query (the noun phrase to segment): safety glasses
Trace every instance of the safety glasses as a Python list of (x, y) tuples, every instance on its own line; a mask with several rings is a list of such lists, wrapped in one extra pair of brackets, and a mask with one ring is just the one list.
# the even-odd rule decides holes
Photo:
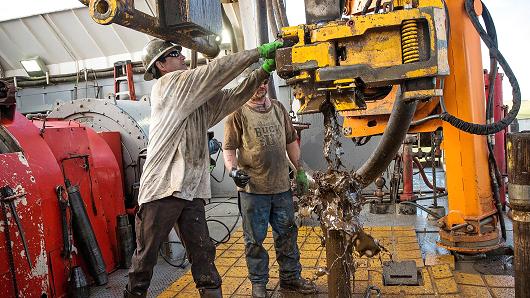
[(172, 51), (165, 55), (164, 58), (171, 57), (178, 57), (182, 54), (181, 53), (180, 51), (175, 50), (173, 51)]

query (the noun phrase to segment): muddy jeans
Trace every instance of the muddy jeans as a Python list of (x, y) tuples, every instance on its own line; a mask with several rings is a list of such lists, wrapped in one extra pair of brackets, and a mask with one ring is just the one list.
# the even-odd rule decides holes
[(185, 248), (191, 265), (192, 274), (197, 288), (218, 288), (221, 284), (221, 278), (214, 264), (215, 256), (215, 246), (209, 237), (209, 233), (205, 218), (204, 200), (195, 198), (192, 202), (170, 196), (162, 199), (142, 204), (136, 215), (135, 225), (137, 240), (136, 238), (137, 247), (132, 258), (132, 263), (129, 273), (128, 290), (137, 293), (146, 293), (149, 287), (153, 272), (153, 267), (156, 265), (160, 246), (174, 226), (178, 227), (177, 233)]
[(247, 265), (249, 273), (249, 278), (253, 284), (267, 284), (269, 276), (269, 257), (267, 251), (263, 246), (263, 242), (266, 236), (269, 222), (272, 226), (276, 258), (280, 267), (280, 279), (286, 281), (292, 280), (300, 278), (301, 271), (300, 258), (297, 243), (297, 237), (298, 229), (295, 223), (294, 216), (294, 208), (292, 196), (290, 191), (287, 192), (271, 195), (262, 195), (240, 192), (240, 204), (243, 221), (243, 229), (245, 241), (245, 249)]

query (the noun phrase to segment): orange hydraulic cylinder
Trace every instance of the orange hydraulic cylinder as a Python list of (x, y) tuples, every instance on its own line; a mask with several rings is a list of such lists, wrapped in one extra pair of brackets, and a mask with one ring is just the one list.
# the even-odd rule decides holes
[[(473, 135), (459, 130), (444, 121), (443, 126), (444, 139), (443, 144), (447, 174), (447, 189), (449, 194), (448, 201), (449, 212), (445, 219), (445, 229), (449, 229), (453, 226), (473, 222), (477, 222), (497, 212), (494, 206), (489, 174), (487, 145), (485, 136)], [(445, 104), (448, 112), (463, 120), (476, 123), (485, 123), (485, 103), (483, 74), (480, 38), (465, 11), (464, 0), (451, 0), (447, 2), (451, 27), (448, 49), (448, 55), (451, 73), (445, 80), (444, 93)], [(474, 242), (479, 249), (494, 245), (498, 239), (498, 231), (496, 228), (485, 237), (471, 232), (468, 241), (463, 237), (447, 239), (448, 234), (441, 230), (441, 243), (452, 243), (447, 246), (460, 246), (459, 241), (465, 247), (470, 248), (474, 247)], [(469, 226), (469, 233), (474, 230)]]

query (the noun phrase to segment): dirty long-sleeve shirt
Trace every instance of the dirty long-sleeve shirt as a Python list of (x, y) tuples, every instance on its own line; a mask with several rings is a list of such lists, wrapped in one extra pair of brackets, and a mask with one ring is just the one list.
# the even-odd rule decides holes
[(238, 108), (249, 99), (262, 81), (268, 77), (267, 73), (261, 69), (256, 70), (238, 86), (232, 89), (221, 90), (251, 64), (258, 61), (259, 55), (257, 50), (249, 50), (217, 59), (210, 63), (192, 70), (176, 71), (162, 76), (153, 86), (151, 94), (151, 113), (150, 134), (146, 158), (140, 182), (138, 202), (140, 204), (160, 199), (172, 195), (178, 198), (189, 200), (196, 198), (211, 198), (209, 171), (208, 173), (209, 158), (207, 142), (207, 130)]

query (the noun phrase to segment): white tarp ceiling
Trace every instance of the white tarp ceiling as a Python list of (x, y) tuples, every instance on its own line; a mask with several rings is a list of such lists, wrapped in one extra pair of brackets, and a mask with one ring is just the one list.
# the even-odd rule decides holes
[[(95, 23), (89, 16), (88, 9), (75, 0), (75, 8), (45, 13), (34, 11), (30, 16), (22, 17), (16, 14), (10, 14), (13, 18), (0, 22), (0, 64), (5, 76), (26, 75), (20, 63), (21, 60), (37, 56), (41, 57), (48, 67), (50, 74), (71, 73), (85, 68), (92, 69), (111, 67), (115, 61), (130, 59), (139, 62), (142, 48), (151, 37), (147, 35), (116, 25), (103, 26)], [(149, 9), (144, 1), (136, 1), (137, 8), (148, 13)], [(6, 14), (0, 14), (0, 17), (6, 18)]]

